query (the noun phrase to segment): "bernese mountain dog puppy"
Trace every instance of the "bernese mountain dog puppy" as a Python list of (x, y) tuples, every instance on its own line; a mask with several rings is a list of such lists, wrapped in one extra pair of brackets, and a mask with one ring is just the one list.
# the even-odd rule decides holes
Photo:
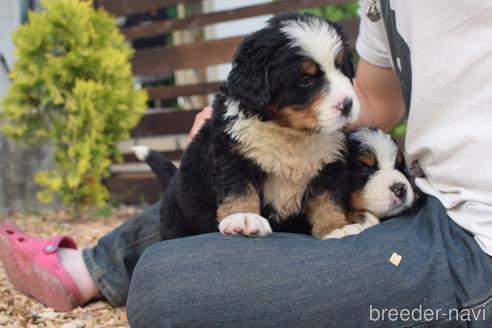
[[(347, 211), (347, 220), (352, 223), (331, 231), (324, 238), (338, 238), (359, 233), (363, 230), (380, 222), (410, 210), (415, 202), (418, 195), (406, 173), (403, 155), (394, 139), (388, 134), (379, 129), (360, 128), (346, 133), (347, 137), (347, 150), (345, 159), (348, 166), (349, 174), (347, 197), (341, 197), (350, 199)], [(134, 150), (137, 157), (148, 164), (161, 182), (165, 191), (178, 168), (160, 153), (145, 146), (135, 146)], [(310, 234), (312, 228), (303, 215), (283, 222), (272, 222), (275, 231)]]
[(271, 223), (281, 223), (303, 214), (312, 227), (311, 233), (318, 238), (322, 238), (332, 231), (349, 223), (346, 216), (349, 176), (346, 162), (346, 137), (341, 128), (356, 121), (360, 107), (352, 85), (354, 70), (345, 37), (338, 26), (315, 15), (292, 13), (271, 18), (265, 27), (245, 38), (236, 52), (228, 79), (215, 98), (212, 117), (204, 125), (189, 145), (181, 160), (181, 165), (164, 192), (161, 211), (161, 238), (168, 239), (217, 231), (226, 235), (241, 234), (249, 236), (263, 236), (272, 232)]
[(380, 219), (394, 216), (410, 208), (414, 201), (414, 192), (411, 184), (405, 173), (404, 157), (395, 140), (388, 134), (379, 129), (361, 128), (348, 133), (348, 163), (351, 176), (350, 180), (351, 206), (354, 211), (368, 211)]
[(415, 201), (416, 194), (405, 169), (404, 157), (395, 140), (388, 134), (379, 129), (361, 128), (347, 132), (347, 162), (350, 174), (349, 184), (350, 208), (348, 213), (349, 221), (357, 222), (335, 230), (329, 234), (326, 238), (339, 238), (346, 235), (356, 234), (368, 227), (376, 224), (380, 221), (403, 213), (411, 208)]

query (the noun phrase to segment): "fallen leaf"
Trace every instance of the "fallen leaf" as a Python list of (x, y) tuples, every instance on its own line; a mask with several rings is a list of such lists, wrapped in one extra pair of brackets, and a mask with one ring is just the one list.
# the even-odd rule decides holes
[(402, 260), (402, 256), (395, 252), (393, 252), (389, 260), (389, 262), (395, 266), (399, 266)]

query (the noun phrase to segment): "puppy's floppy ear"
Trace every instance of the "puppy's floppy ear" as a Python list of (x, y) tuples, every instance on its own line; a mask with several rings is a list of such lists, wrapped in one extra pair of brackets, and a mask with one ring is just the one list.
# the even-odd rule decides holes
[(344, 57), (342, 68), (342, 73), (349, 78), (350, 78), (351, 82), (355, 76), (355, 70), (353, 65), (352, 56), (352, 52), (346, 46), (345, 51), (346, 53)]
[(261, 43), (267, 41), (262, 39), (258, 32), (249, 36), (242, 42), (237, 51), (233, 63), (233, 67), (228, 77), (227, 86), (229, 95), (240, 102), (243, 108), (248, 108), (254, 110), (260, 109), (269, 104), (270, 100), (269, 65), (267, 53), (268, 47)]
[(346, 137), (347, 149), (349, 154), (353, 154), (357, 153), (357, 150), (360, 144), (360, 141), (355, 138), (354, 137), (355, 133), (359, 130), (358, 129), (354, 129), (352, 130), (348, 130), (344, 131)]

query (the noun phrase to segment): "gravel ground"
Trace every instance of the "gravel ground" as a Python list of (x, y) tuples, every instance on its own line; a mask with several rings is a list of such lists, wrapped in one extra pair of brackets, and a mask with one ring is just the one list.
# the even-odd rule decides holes
[[(59, 313), (44, 306), (35, 300), (19, 293), (15, 290), (8, 280), (1, 264), (0, 265), (0, 327), (57, 327), (70, 328), (121, 327), (128, 327), (124, 308), (113, 308), (105, 301), (94, 302), (84, 307), (80, 307), (66, 313)], [(111, 211), (113, 212), (108, 217), (96, 218), (88, 216), (75, 220), (65, 211), (45, 211), (37, 213), (31, 213), (11, 212), (0, 215), (0, 222), (8, 221), (14, 223), (26, 232), (37, 236), (48, 237), (59, 234), (66, 234), (72, 236), (80, 248), (93, 245), (103, 235), (128, 218), (134, 216), (137, 212), (136, 208), (122, 207)]]

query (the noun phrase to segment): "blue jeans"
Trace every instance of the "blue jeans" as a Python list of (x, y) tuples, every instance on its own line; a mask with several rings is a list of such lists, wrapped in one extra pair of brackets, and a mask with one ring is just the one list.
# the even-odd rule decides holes
[[(217, 233), (160, 242), (146, 249), (134, 269), (127, 301), (127, 314), (132, 327), (366, 327), (492, 327), (492, 259), (479, 248), (472, 236), (449, 219), (439, 201), (430, 196), (415, 214), (390, 220), (368, 229), (358, 235), (336, 240), (321, 241), (305, 235), (276, 233), (264, 238), (250, 238), (239, 236), (222, 236)], [(402, 256), (398, 266), (388, 262), (394, 252)]]

